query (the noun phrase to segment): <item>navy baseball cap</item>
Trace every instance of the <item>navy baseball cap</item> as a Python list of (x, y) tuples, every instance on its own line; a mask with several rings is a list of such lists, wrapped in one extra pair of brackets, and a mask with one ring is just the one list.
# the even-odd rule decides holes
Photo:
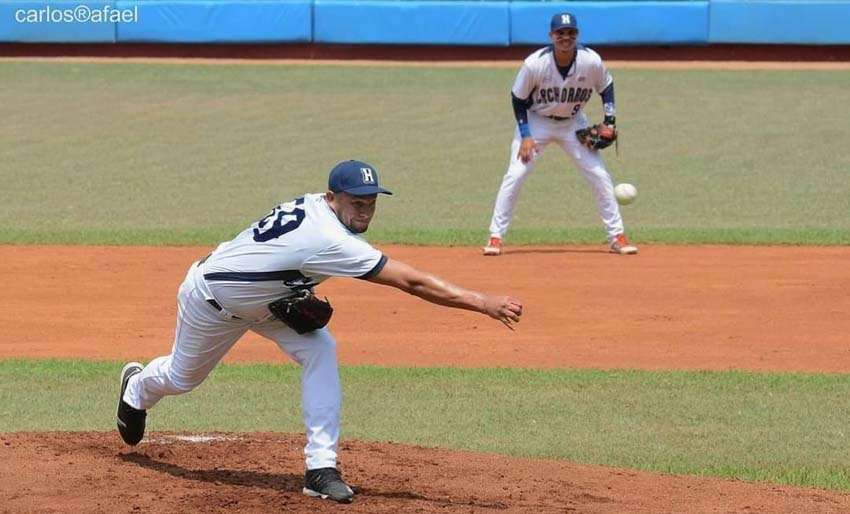
[(329, 190), (335, 193), (344, 192), (357, 196), (364, 196), (381, 193), (390, 195), (393, 193), (380, 187), (378, 181), (378, 174), (374, 167), (364, 162), (355, 160), (349, 160), (337, 164), (331, 171), (329, 176), (328, 185)]
[(570, 28), (578, 30), (577, 20), (574, 14), (568, 13), (561, 13), (553, 16), (551, 20), (550, 27), (551, 32), (566, 28)]

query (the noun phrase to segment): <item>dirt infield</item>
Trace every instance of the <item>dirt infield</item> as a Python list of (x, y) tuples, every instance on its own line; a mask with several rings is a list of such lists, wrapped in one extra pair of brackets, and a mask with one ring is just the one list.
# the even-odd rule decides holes
[(0, 434), (0, 512), (29, 513), (258, 514), (338, 512), (380, 514), (418, 513), (637, 514), (687, 513), (845, 513), (850, 511), (850, 495), (780, 486), (691, 477), (666, 476), (621, 469), (578, 465), (570, 463), (496, 456), (382, 443), (347, 442), (342, 445), (342, 469), (358, 494), (353, 505), (337, 505), (308, 498), (300, 493), (303, 477), (301, 449), (303, 442), (299, 437), (271, 433), (235, 434), (207, 434), (189, 439), (184, 435), (157, 433), (133, 451), (120, 446), (116, 434), (40, 433), (36, 434)]
[[(332, 325), (343, 364), (490, 366), (686, 369), (727, 369), (850, 372), (850, 343), (846, 336), (850, 248), (645, 246), (638, 257), (611, 256), (601, 247), (515, 247), (499, 258), (483, 258), (477, 248), (381, 247), (385, 253), (474, 288), (512, 293), (524, 301), (526, 315), (515, 333), (478, 314), (439, 308), (390, 289), (354, 280), (334, 279), (318, 288), (338, 306)], [(704, 478), (661, 475), (603, 467), (344, 440), (341, 448), (342, 468), (359, 493), (355, 503), (341, 508), (301, 496), (303, 436), (272, 434), (215, 434), (206, 437), (153, 433), (134, 450), (122, 445), (115, 433), (0, 434), (0, 513), (293, 513), (331, 512), (337, 509), (366, 513), (653, 513), (837, 513), (850, 511), (850, 494)], [(176, 289), (188, 266), (208, 248), (164, 248), (0, 246), (5, 294), (0, 301), (0, 358), (19, 357), (142, 360), (169, 352), (174, 322)], [(245, 362), (286, 362), (274, 345), (251, 335), (239, 343), (227, 360)]]
[[(499, 258), (483, 258), (478, 248), (379, 247), (387, 254), (472, 288), (515, 295), (524, 301), (525, 316), (515, 332), (480, 314), (437, 307), (392, 289), (356, 280), (332, 279), (317, 289), (338, 307), (330, 326), (338, 341), (340, 360), (343, 365), (374, 364), (397, 366), (495, 366), (545, 368), (741, 369), (850, 373), (850, 341), (845, 333), (850, 304), (850, 247), (643, 246), (641, 256), (613, 256), (602, 246), (513, 247)], [(190, 264), (206, 254), (209, 248), (75, 247), (27, 246), (0, 246), (5, 293), (0, 301), (1, 358), (17, 357), (145, 360), (170, 352), (176, 311), (176, 291)], [(231, 362), (287, 362), (276, 345), (249, 333), (225, 359)]]

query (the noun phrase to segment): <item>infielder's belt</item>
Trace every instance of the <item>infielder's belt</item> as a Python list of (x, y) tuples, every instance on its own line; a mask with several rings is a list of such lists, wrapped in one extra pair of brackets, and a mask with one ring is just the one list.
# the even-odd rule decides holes
[(557, 121), (563, 121), (571, 119), (571, 117), (550, 116), (549, 116), (545, 116), (548, 118)]

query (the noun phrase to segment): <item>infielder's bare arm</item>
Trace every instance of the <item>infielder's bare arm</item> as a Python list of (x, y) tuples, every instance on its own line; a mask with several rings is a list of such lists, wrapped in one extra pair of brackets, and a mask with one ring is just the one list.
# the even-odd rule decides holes
[(519, 300), (506, 296), (493, 296), (460, 287), (432, 274), (418, 270), (407, 264), (400, 261), (389, 259), (377, 275), (368, 279), (372, 282), (392, 286), (435, 304), (456, 308), (480, 312), (500, 321), (510, 328), (512, 323), (519, 322), (522, 312), (522, 305)]

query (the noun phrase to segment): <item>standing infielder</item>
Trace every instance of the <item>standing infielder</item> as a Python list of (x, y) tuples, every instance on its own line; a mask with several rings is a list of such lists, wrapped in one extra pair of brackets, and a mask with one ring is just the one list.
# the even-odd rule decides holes
[(375, 211), (378, 193), (392, 194), (379, 186), (377, 171), (367, 163), (347, 160), (334, 167), (329, 176), (329, 191), (324, 194), (310, 194), (278, 206), (232, 240), (219, 245), (209, 256), (192, 264), (178, 292), (177, 326), (171, 355), (156, 358), (145, 367), (131, 362), (122, 368), (116, 421), (123, 441), (136, 446), (144, 436), (146, 412), (165, 396), (187, 393), (198, 386), (243, 334), (249, 329), (273, 341), (302, 368), (302, 406), (307, 438), (304, 494), (344, 502), (353, 500), (353, 492), (336, 470), (341, 400), (335, 340), (325, 327), (332, 312), (330, 304), (312, 295), (312, 288), (332, 276), (352, 277), (392, 286), (436, 304), (481, 312), (508, 325), (519, 321), (523, 309), (519, 301), (506, 296), (493, 296), (465, 289), (383, 255), (358, 235), (366, 231)]
[[(627, 242), (618, 205), (614, 195), (612, 180), (598, 151), (616, 140), (614, 90), (613, 81), (600, 56), (591, 49), (575, 45), (579, 32), (575, 16), (569, 13), (556, 14), (551, 20), (549, 36), (553, 44), (537, 51), (527, 57), (517, 76), (512, 89), (513, 107), (518, 126), (511, 145), (510, 163), (497, 196), (490, 226), (490, 238), (483, 255), (499, 255), (521, 188), (534, 166), (542, 148), (552, 142), (557, 143), (581, 171), (593, 191), (597, 208), (606, 230), (611, 252), (618, 254), (636, 254), (638, 249)], [(605, 118), (603, 123), (590, 128), (582, 109), (595, 91), (601, 94)]]

